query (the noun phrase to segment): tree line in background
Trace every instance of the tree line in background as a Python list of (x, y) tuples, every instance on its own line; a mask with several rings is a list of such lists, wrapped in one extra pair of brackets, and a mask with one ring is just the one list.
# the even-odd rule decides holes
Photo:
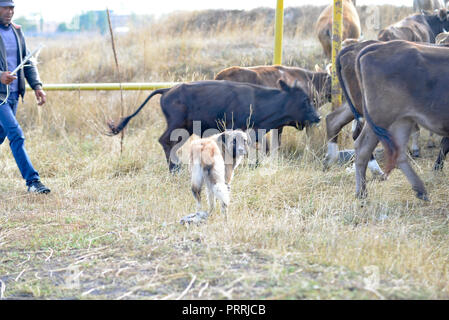
[[(108, 20), (106, 10), (100, 11), (89, 11), (75, 16), (70, 23), (62, 22), (57, 27), (56, 32), (99, 32), (103, 34), (107, 32), (109, 27), (108, 24)], [(38, 32), (43, 30), (45, 21), (42, 17), (28, 18), (22, 16), (13, 20), (15, 23), (21, 25), (25, 32), (30, 33)], [(132, 25), (140, 25), (145, 21), (152, 20), (152, 17), (133, 14), (126, 17), (127, 22)], [(113, 12), (111, 10), (112, 17), (114, 18)], [(115, 27), (113, 19), (112, 24)]]

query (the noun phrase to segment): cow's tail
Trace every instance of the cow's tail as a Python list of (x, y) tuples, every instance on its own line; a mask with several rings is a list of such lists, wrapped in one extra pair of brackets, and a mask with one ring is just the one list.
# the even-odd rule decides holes
[(359, 122), (362, 116), (356, 109), (353, 103), (347, 90), (346, 85), (343, 79), (341, 72), (342, 67), (341, 64), (341, 57), (352, 48), (352, 46), (348, 46), (348, 47), (342, 49), (337, 56), (336, 63), (336, 71), (339, 82), (342, 89), (343, 94), (357, 122)]
[(120, 123), (116, 124), (115, 126), (112, 122), (108, 123), (108, 125), (110, 129), (110, 135), (116, 135), (122, 131), (126, 126), (130, 120), (138, 114), (144, 107), (152, 97), (158, 94), (163, 94), (169, 90), (171, 90), (168, 88), (164, 88), (166, 89), (161, 89), (153, 91), (145, 100), (141, 105), (134, 113), (127, 117), (121, 119)]
[[(386, 150), (386, 158), (387, 162), (385, 170), (387, 176), (395, 167), (397, 162), (398, 154), (399, 156), (398, 150), (399, 150), (391, 134), (387, 129), (377, 126), (369, 114), (366, 107), (366, 103), (364, 95), (362, 93), (362, 102), (363, 106), (364, 118)], [(362, 86), (361, 64), (360, 63), (362, 56), (371, 51), (375, 50), (378, 46), (373, 45), (366, 48), (361, 51), (357, 58), (356, 66), (357, 72), (360, 76), (360, 86)]]

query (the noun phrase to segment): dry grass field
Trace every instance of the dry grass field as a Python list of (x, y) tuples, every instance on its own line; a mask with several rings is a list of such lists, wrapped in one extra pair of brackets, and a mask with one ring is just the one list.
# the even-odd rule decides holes
[[(161, 146), (156, 142), (166, 126), (156, 97), (129, 125), (121, 155), (119, 137), (104, 136), (107, 120), (120, 118), (120, 92), (48, 92), (48, 104), (38, 109), (30, 92), (19, 107), (18, 118), (25, 132), (27, 149), (43, 180), (53, 191), (49, 196), (28, 195), (6, 142), (0, 147), (0, 297), (8, 299), (411, 299), (449, 299), (449, 187), (447, 166), (441, 174), (431, 171), (438, 150), (422, 148), (423, 156), (412, 163), (430, 192), (431, 202), (417, 200), (403, 174), (396, 169), (386, 182), (377, 181), (368, 173), (368, 200), (355, 200), (355, 177), (343, 166), (336, 165), (324, 173), (322, 163), (326, 149), (324, 120), (310, 138), (295, 130), (288, 130), (277, 158), (265, 158), (258, 168), (245, 164), (236, 170), (227, 222), (217, 210), (203, 225), (186, 227), (178, 223), (182, 217), (195, 211), (195, 201), (190, 192), (189, 173), (186, 165), (177, 176), (169, 174)], [(187, 81), (213, 78), (214, 74), (227, 66), (272, 64), (273, 30), (258, 18), (247, 23), (225, 20), (214, 27), (193, 28), (187, 21), (196, 21), (195, 14), (170, 16), (166, 24), (159, 22), (117, 37), (118, 57), (124, 81)], [(117, 80), (109, 37), (98, 36), (87, 38), (81, 37), (45, 40), (46, 47), (41, 55), (39, 69), (45, 83), (113, 82)], [(286, 29), (284, 64), (311, 68), (316, 64), (323, 65), (324, 55), (310, 28)], [(124, 100), (127, 114), (136, 108), (150, 92), (124, 92)], [(353, 148), (348, 127), (342, 135), (341, 148)], [(35, 47), (43, 39), (29, 39), (29, 47)], [(323, 116), (330, 110), (328, 105), (319, 110)], [(410, 14), (410, 8), (391, 16)], [(428, 133), (423, 132), (421, 139), (423, 147)], [(365, 38), (376, 34), (366, 31)], [(311, 22), (317, 14), (308, 16)]]

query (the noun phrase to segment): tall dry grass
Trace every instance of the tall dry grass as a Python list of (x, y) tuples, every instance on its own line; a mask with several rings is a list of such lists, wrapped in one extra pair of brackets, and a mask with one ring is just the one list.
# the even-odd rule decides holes
[[(217, 211), (204, 225), (185, 228), (179, 224), (180, 218), (195, 210), (195, 201), (190, 193), (188, 169), (184, 167), (178, 175), (170, 175), (158, 139), (166, 126), (156, 97), (130, 124), (126, 134), (124, 153), (120, 156), (120, 139), (103, 136), (106, 120), (119, 118), (120, 93), (102, 92), (48, 92), (48, 104), (39, 110), (29, 92), (19, 109), (18, 118), (25, 131), (27, 149), (44, 182), (52, 188), (52, 193), (46, 197), (28, 195), (7, 145), (0, 147), (0, 277), (3, 297), (9, 298), (164, 299), (266, 299), (381, 299), (422, 298), (447, 299), (449, 295), (449, 227), (447, 168), (439, 175), (431, 170), (436, 151), (423, 148), (423, 157), (412, 162), (429, 190), (432, 201), (427, 204), (415, 199), (404, 176), (397, 169), (386, 182), (375, 181), (368, 173), (369, 198), (364, 202), (354, 199), (354, 175), (338, 164), (324, 173), (322, 163), (326, 148), (324, 122), (310, 138), (292, 129), (286, 130), (278, 158), (265, 158), (257, 169), (245, 164), (237, 170), (233, 186), (228, 223)], [(228, 66), (270, 64), (272, 59), (273, 32), (265, 20), (251, 18), (252, 23), (226, 19), (209, 28), (203, 22), (195, 29), (190, 21), (211, 21), (210, 14), (195, 13), (167, 18), (170, 23), (156, 23), (117, 38), (118, 57), (125, 81), (184, 81), (212, 79), (215, 73)], [(39, 68), (45, 83), (92, 82), (115, 82), (116, 76), (109, 38), (100, 36), (85, 38), (81, 36), (76, 38), (45, 40), (47, 47), (42, 53)], [(284, 63), (310, 68), (325, 61), (320, 46), (311, 31), (301, 27), (285, 35)], [(128, 113), (141, 103), (149, 92), (126, 92), (124, 96)], [(341, 148), (353, 148), (350, 135), (347, 129), (343, 136)], [(29, 39), (30, 48), (43, 39)], [(320, 109), (324, 116), (330, 107), (326, 106)], [(309, 27), (314, 16), (306, 15)]]

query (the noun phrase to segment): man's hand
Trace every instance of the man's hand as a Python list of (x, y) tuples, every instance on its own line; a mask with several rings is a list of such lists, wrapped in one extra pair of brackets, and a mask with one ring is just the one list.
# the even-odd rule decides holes
[(17, 80), (17, 76), (11, 75), (11, 72), (9, 71), (4, 71), (6, 72), (2, 72), (0, 78), (0, 82), (5, 85), (8, 85), (11, 84), (16, 78)]
[(45, 104), (46, 102), (46, 93), (41, 89), (36, 89), (34, 92), (39, 106), (41, 106)]

